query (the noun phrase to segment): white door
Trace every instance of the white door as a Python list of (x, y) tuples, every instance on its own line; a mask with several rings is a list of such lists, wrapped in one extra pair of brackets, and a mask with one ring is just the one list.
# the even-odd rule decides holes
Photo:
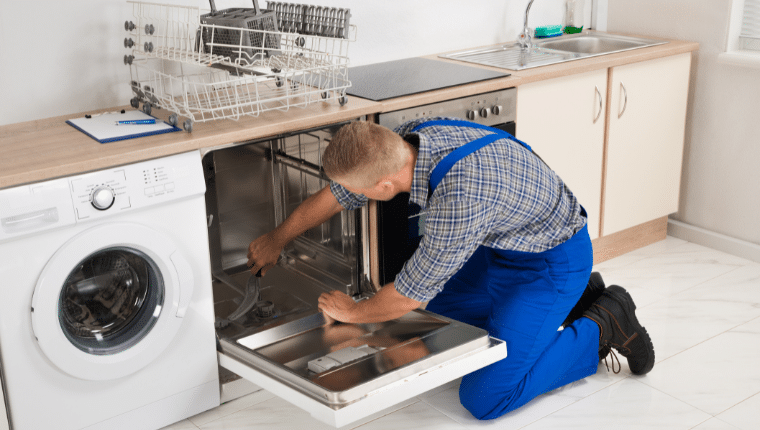
[(179, 328), (192, 295), (194, 284), (191, 267), (169, 238), (155, 230), (134, 223), (109, 223), (86, 230), (66, 242), (47, 263), (38, 280), (33, 297), (31, 315), (34, 333), (40, 347), (49, 360), (65, 373), (84, 380), (107, 380), (121, 378), (136, 372), (151, 363), (173, 340)]
[(611, 68), (610, 89), (609, 129), (606, 156), (606, 171), (604, 197), (603, 235), (608, 235), (676, 212), (678, 208), (691, 59), (690, 53)]
[(517, 99), (517, 137), (530, 145), (562, 179), (587, 211), (588, 217), (588, 231), (591, 239), (598, 238), (600, 230), (602, 175), (607, 85), (607, 68), (586, 73), (523, 85), (518, 88)]

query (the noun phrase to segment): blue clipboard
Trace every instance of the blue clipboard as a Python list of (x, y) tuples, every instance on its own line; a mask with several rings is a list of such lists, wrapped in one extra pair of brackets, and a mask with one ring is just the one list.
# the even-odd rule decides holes
[[(110, 112), (68, 120), (65, 122), (68, 124), (102, 144), (112, 142), (172, 132), (181, 131), (181, 129), (137, 110), (126, 110), (124, 111)], [(155, 124), (118, 124), (118, 121), (132, 121), (145, 120), (148, 119), (155, 119)]]

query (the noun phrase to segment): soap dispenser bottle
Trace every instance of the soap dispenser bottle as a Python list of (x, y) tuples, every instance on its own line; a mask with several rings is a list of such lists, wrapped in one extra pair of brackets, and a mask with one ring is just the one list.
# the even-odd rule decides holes
[(575, 27), (575, 0), (566, 0), (566, 27)]
[[(579, 33), (583, 27), (581, 23), (583, 18), (583, 17), (576, 14), (576, 0), (566, 0), (566, 20), (565, 33), (568, 34)], [(582, 2), (585, 0), (580, 0), (578, 1)]]

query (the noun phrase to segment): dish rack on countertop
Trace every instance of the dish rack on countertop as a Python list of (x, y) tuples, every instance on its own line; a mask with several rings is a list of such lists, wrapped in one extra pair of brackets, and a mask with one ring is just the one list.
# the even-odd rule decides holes
[(270, 110), (286, 111), (293, 107), (303, 107), (316, 102), (338, 102), (341, 106), (347, 103), (346, 90), (351, 84), (348, 78), (348, 45), (356, 40), (356, 27), (350, 24), (350, 11), (345, 9), (268, 1), (266, 9), (260, 9), (257, 0), (253, 0), (253, 8), (234, 8), (216, 10), (214, 0), (209, 0), (211, 10), (194, 7), (132, 1), (134, 20), (125, 21), (126, 38), (123, 45), (132, 51), (124, 57), (124, 63), (130, 67), (131, 86), (134, 96), (129, 103), (149, 114), (153, 108), (164, 108), (172, 112), (168, 121), (175, 126), (185, 116), (184, 129), (190, 133), (194, 122), (224, 119), (238, 119), (242, 116), (255, 116)]

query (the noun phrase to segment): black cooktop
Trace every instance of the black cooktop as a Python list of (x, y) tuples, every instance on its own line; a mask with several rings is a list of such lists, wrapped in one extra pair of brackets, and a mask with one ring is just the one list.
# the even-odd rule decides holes
[(375, 101), (380, 101), (402, 96), (492, 79), (510, 76), (509, 73), (497, 72), (480, 68), (443, 61), (420, 58), (405, 59), (349, 68), (348, 77), (352, 85), (346, 92), (351, 95)]

